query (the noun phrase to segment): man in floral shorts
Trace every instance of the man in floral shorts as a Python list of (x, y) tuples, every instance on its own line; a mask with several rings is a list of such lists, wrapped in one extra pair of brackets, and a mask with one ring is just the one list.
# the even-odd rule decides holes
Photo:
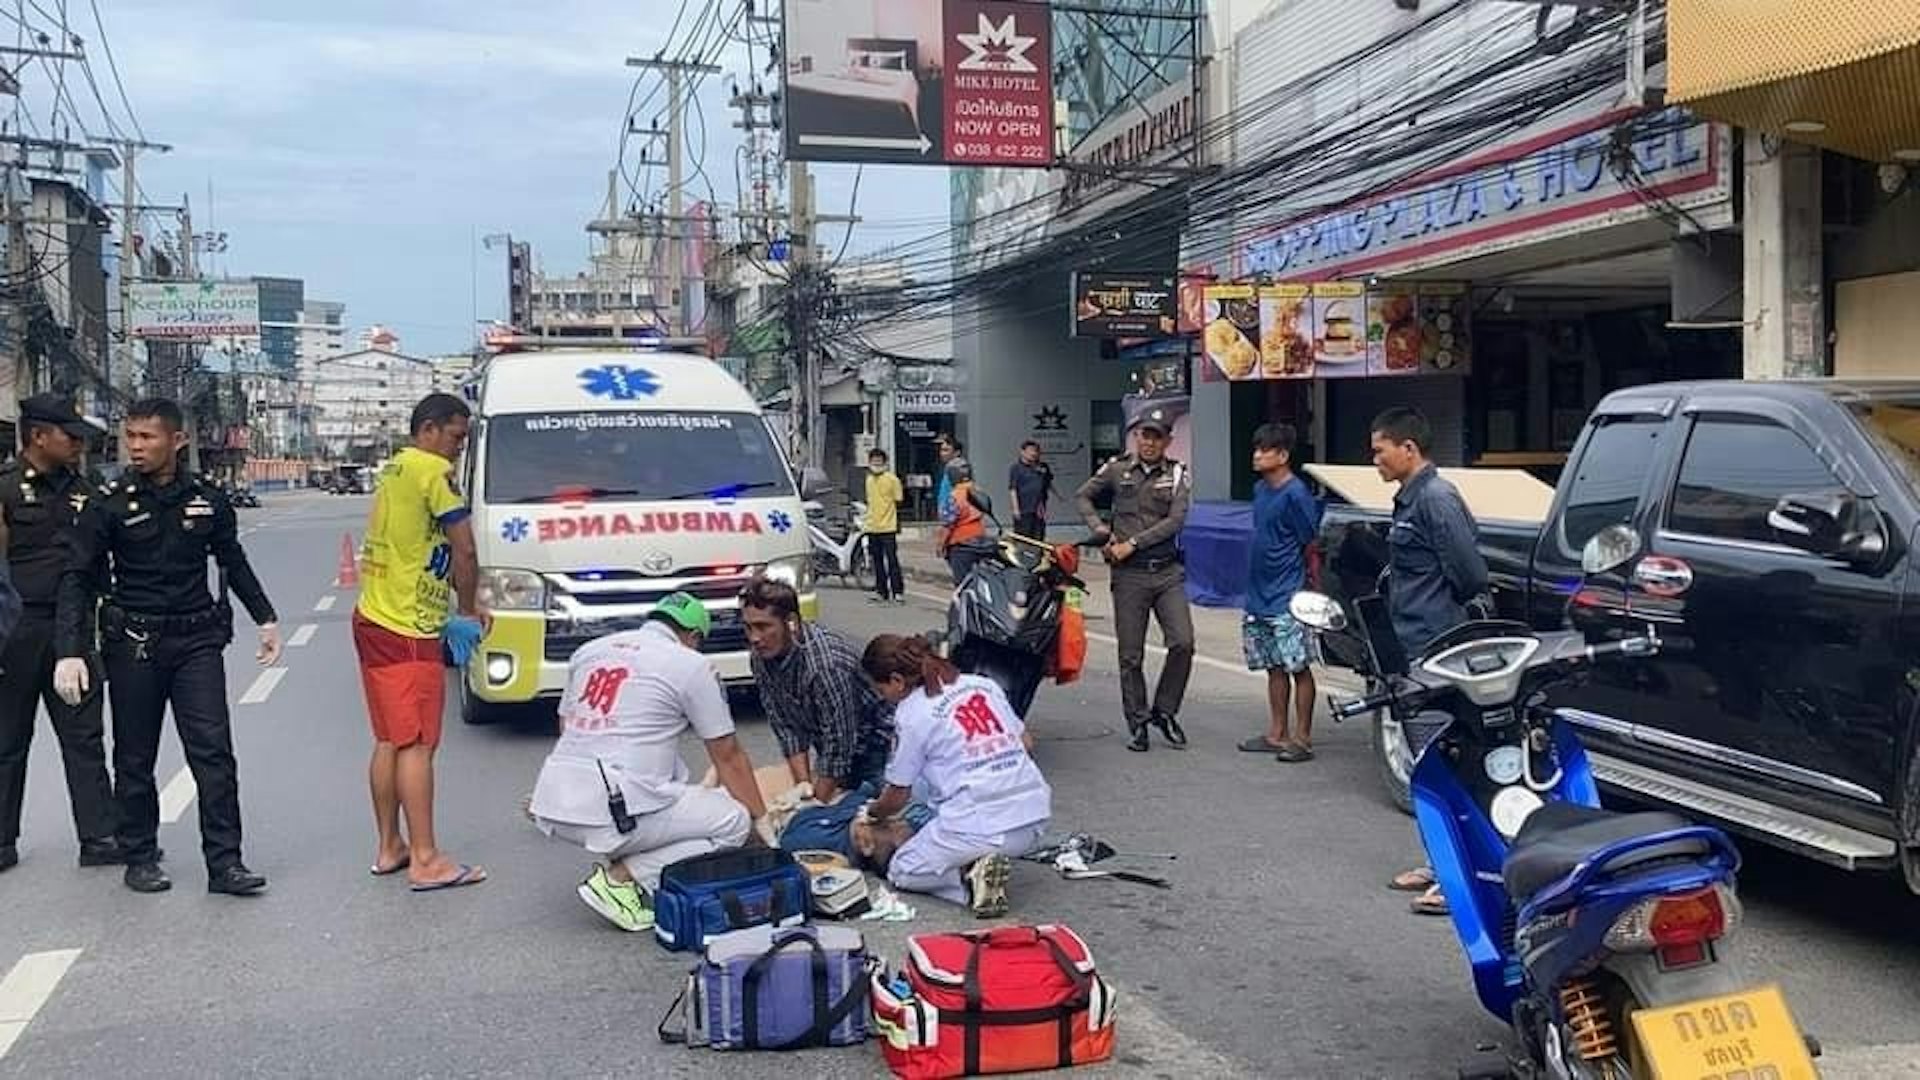
[(1294, 620), (1287, 608), (1294, 594), (1306, 585), (1308, 549), (1318, 535), (1320, 505), (1291, 467), (1296, 436), (1293, 428), (1284, 424), (1262, 425), (1253, 435), (1252, 465), (1260, 475), (1253, 496), (1253, 532), (1243, 628), (1243, 645), (1249, 669), (1267, 673), (1270, 714), (1268, 730), (1241, 741), (1240, 751), (1272, 754), (1281, 762), (1303, 762), (1313, 759), (1311, 745), (1316, 689), (1310, 666), (1315, 658), (1312, 634)]

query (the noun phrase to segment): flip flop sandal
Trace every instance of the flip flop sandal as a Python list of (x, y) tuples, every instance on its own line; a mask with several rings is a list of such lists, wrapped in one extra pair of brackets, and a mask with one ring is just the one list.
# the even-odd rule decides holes
[(1297, 763), (1311, 761), (1315, 756), (1311, 748), (1295, 744), (1280, 748), (1274, 752), (1274, 756), (1277, 761), (1288, 763)]
[(1402, 873), (1389, 881), (1388, 888), (1394, 891), (1424, 893), (1436, 883), (1431, 870), (1424, 867)]
[(1445, 897), (1439, 894), (1423, 894), (1409, 902), (1409, 909), (1413, 914), (1425, 916), (1445, 916), (1450, 914), (1450, 908)]
[(437, 882), (416, 883), (410, 886), (411, 891), (418, 893), (440, 891), (478, 884), (487, 880), (487, 874), (483, 869), (467, 864), (460, 864), (456, 876), (445, 881)]
[(410, 868), (411, 860), (409, 855), (390, 867), (383, 868), (376, 864), (369, 867), (370, 875), (378, 877), (390, 876)]
[(1262, 754), (1274, 754), (1283, 749), (1282, 745), (1270, 743), (1263, 735), (1255, 735), (1238, 743), (1237, 748), (1243, 752)]

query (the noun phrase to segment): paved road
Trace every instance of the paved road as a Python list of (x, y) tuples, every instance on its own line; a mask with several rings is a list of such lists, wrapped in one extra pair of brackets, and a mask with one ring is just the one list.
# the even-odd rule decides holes
[[(52, 738), (36, 744), (22, 866), (0, 878), (0, 1076), (67, 1077), (121, 1068), (143, 1076), (546, 1076), (575, 1073), (776, 1077), (804, 1067), (835, 1076), (883, 1075), (876, 1051), (813, 1052), (798, 1062), (662, 1048), (652, 1031), (687, 965), (642, 939), (613, 933), (573, 898), (583, 858), (531, 831), (517, 814), (548, 740), (534, 732), (452, 725), (440, 768), (442, 837), (457, 855), (486, 862), (495, 878), (478, 888), (422, 897), (366, 874), (372, 839), (363, 789), (367, 734), (346, 628), (352, 597), (331, 587), (342, 532), (359, 528), (365, 501), (288, 495), (247, 514), (248, 544), (295, 640), (280, 673), (262, 676), (237, 649), (230, 662), (236, 729), (250, 864), (273, 879), (270, 895), (247, 902), (203, 894), (189, 789), (174, 785), (161, 841), (174, 855), (175, 892), (151, 898), (124, 891), (115, 872), (76, 869)], [(1220, 666), (1199, 669), (1188, 719), (1194, 750), (1127, 754), (1118, 735), (1111, 656), (1102, 648), (1084, 685), (1044, 691), (1033, 720), (1061, 825), (1094, 830), (1122, 849), (1179, 851), (1173, 892), (1098, 881), (1068, 882), (1025, 864), (1015, 874), (1017, 914), (1070, 922), (1085, 934), (1124, 995), (1121, 1060), (1107, 1074), (1156, 1077), (1441, 1078), (1499, 1030), (1473, 1004), (1447, 923), (1413, 918), (1381, 882), (1415, 856), (1409, 823), (1377, 797), (1360, 728), (1323, 729), (1317, 763), (1289, 767), (1234, 752), (1231, 744), (1259, 722), (1260, 684)], [(1920, 922), (1917, 905), (1886, 881), (1861, 880), (1760, 853), (1744, 883), (1749, 912), (1740, 959), (1783, 980), (1801, 1020), (1831, 1047), (1828, 1076), (1920, 1076)], [(933, 596), (905, 609), (874, 609), (852, 594), (829, 593), (828, 619), (855, 635), (935, 624)], [(962, 924), (954, 910), (926, 900), (915, 923), (868, 932), (881, 953), (897, 959), (904, 932)], [(757, 720), (743, 728), (757, 760), (774, 760), (772, 741)], [(180, 772), (178, 749), (170, 741), (160, 768), (163, 782)]]

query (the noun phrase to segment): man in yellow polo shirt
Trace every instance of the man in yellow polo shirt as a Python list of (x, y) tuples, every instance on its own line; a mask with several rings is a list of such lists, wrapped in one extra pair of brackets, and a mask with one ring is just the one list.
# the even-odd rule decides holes
[(865, 485), (867, 509), (864, 524), (876, 585), (875, 602), (905, 602), (904, 579), (898, 553), (898, 507), (905, 497), (900, 479), (890, 468), (888, 454), (875, 447), (868, 455), (868, 474)]
[[(433, 820), (433, 758), (440, 739), (445, 699), (443, 634), (458, 658), (476, 642), (484, 619), (477, 606), (477, 556), (468, 506), (453, 485), (453, 467), (469, 433), (472, 412), (460, 398), (437, 392), (423, 399), (411, 413), (412, 446), (400, 451), (382, 471), (364, 541), (361, 594), (353, 615), (353, 631), (375, 743), (369, 778), (379, 840), (371, 872), (378, 877), (406, 871), (414, 891), (433, 891), (485, 881), (485, 869), (456, 861), (437, 848)], [(457, 599), (458, 617), (449, 620), (451, 601)], [(406, 827), (404, 840), (399, 825), (403, 808)]]

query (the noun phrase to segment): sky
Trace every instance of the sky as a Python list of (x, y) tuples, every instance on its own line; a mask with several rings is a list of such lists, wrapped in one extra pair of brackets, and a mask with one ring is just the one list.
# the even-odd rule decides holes
[[(145, 136), (174, 150), (139, 157), (139, 186), (150, 202), (191, 201), (195, 229), (227, 232), (230, 248), (210, 268), (233, 276), (270, 275), (305, 278), (308, 298), (344, 301), (351, 326), (388, 325), (411, 355), (464, 351), (473, 343), (474, 320), (501, 316), (505, 307), (505, 250), (486, 251), (475, 239), (505, 233), (532, 242), (540, 269), (550, 273), (583, 269), (589, 245), (582, 225), (602, 207), (634, 74), (623, 61), (662, 49), (677, 6), (672, 0), (224, 0), (98, 0), (128, 96)], [(942, 231), (949, 201), (944, 169), (869, 168), (860, 189), (858, 225), (848, 249), (856, 253)], [(705, 174), (722, 203), (736, 202), (734, 150), (740, 141), (724, 75), (708, 80), (701, 93), (706, 122)], [(815, 174), (819, 212), (844, 213), (849, 205), (854, 168), (825, 164)], [(109, 102), (125, 125), (88, 12), (73, 0), (75, 31), (85, 38)], [(736, 47), (725, 65), (745, 77), (746, 53)], [(638, 117), (644, 126), (665, 107), (663, 92)], [(696, 181), (690, 199), (708, 195), (706, 181)], [(49, 13), (70, 0), (38, 0)], [(839, 248), (837, 228), (821, 238)], [(643, 101), (659, 77), (646, 76)]]

